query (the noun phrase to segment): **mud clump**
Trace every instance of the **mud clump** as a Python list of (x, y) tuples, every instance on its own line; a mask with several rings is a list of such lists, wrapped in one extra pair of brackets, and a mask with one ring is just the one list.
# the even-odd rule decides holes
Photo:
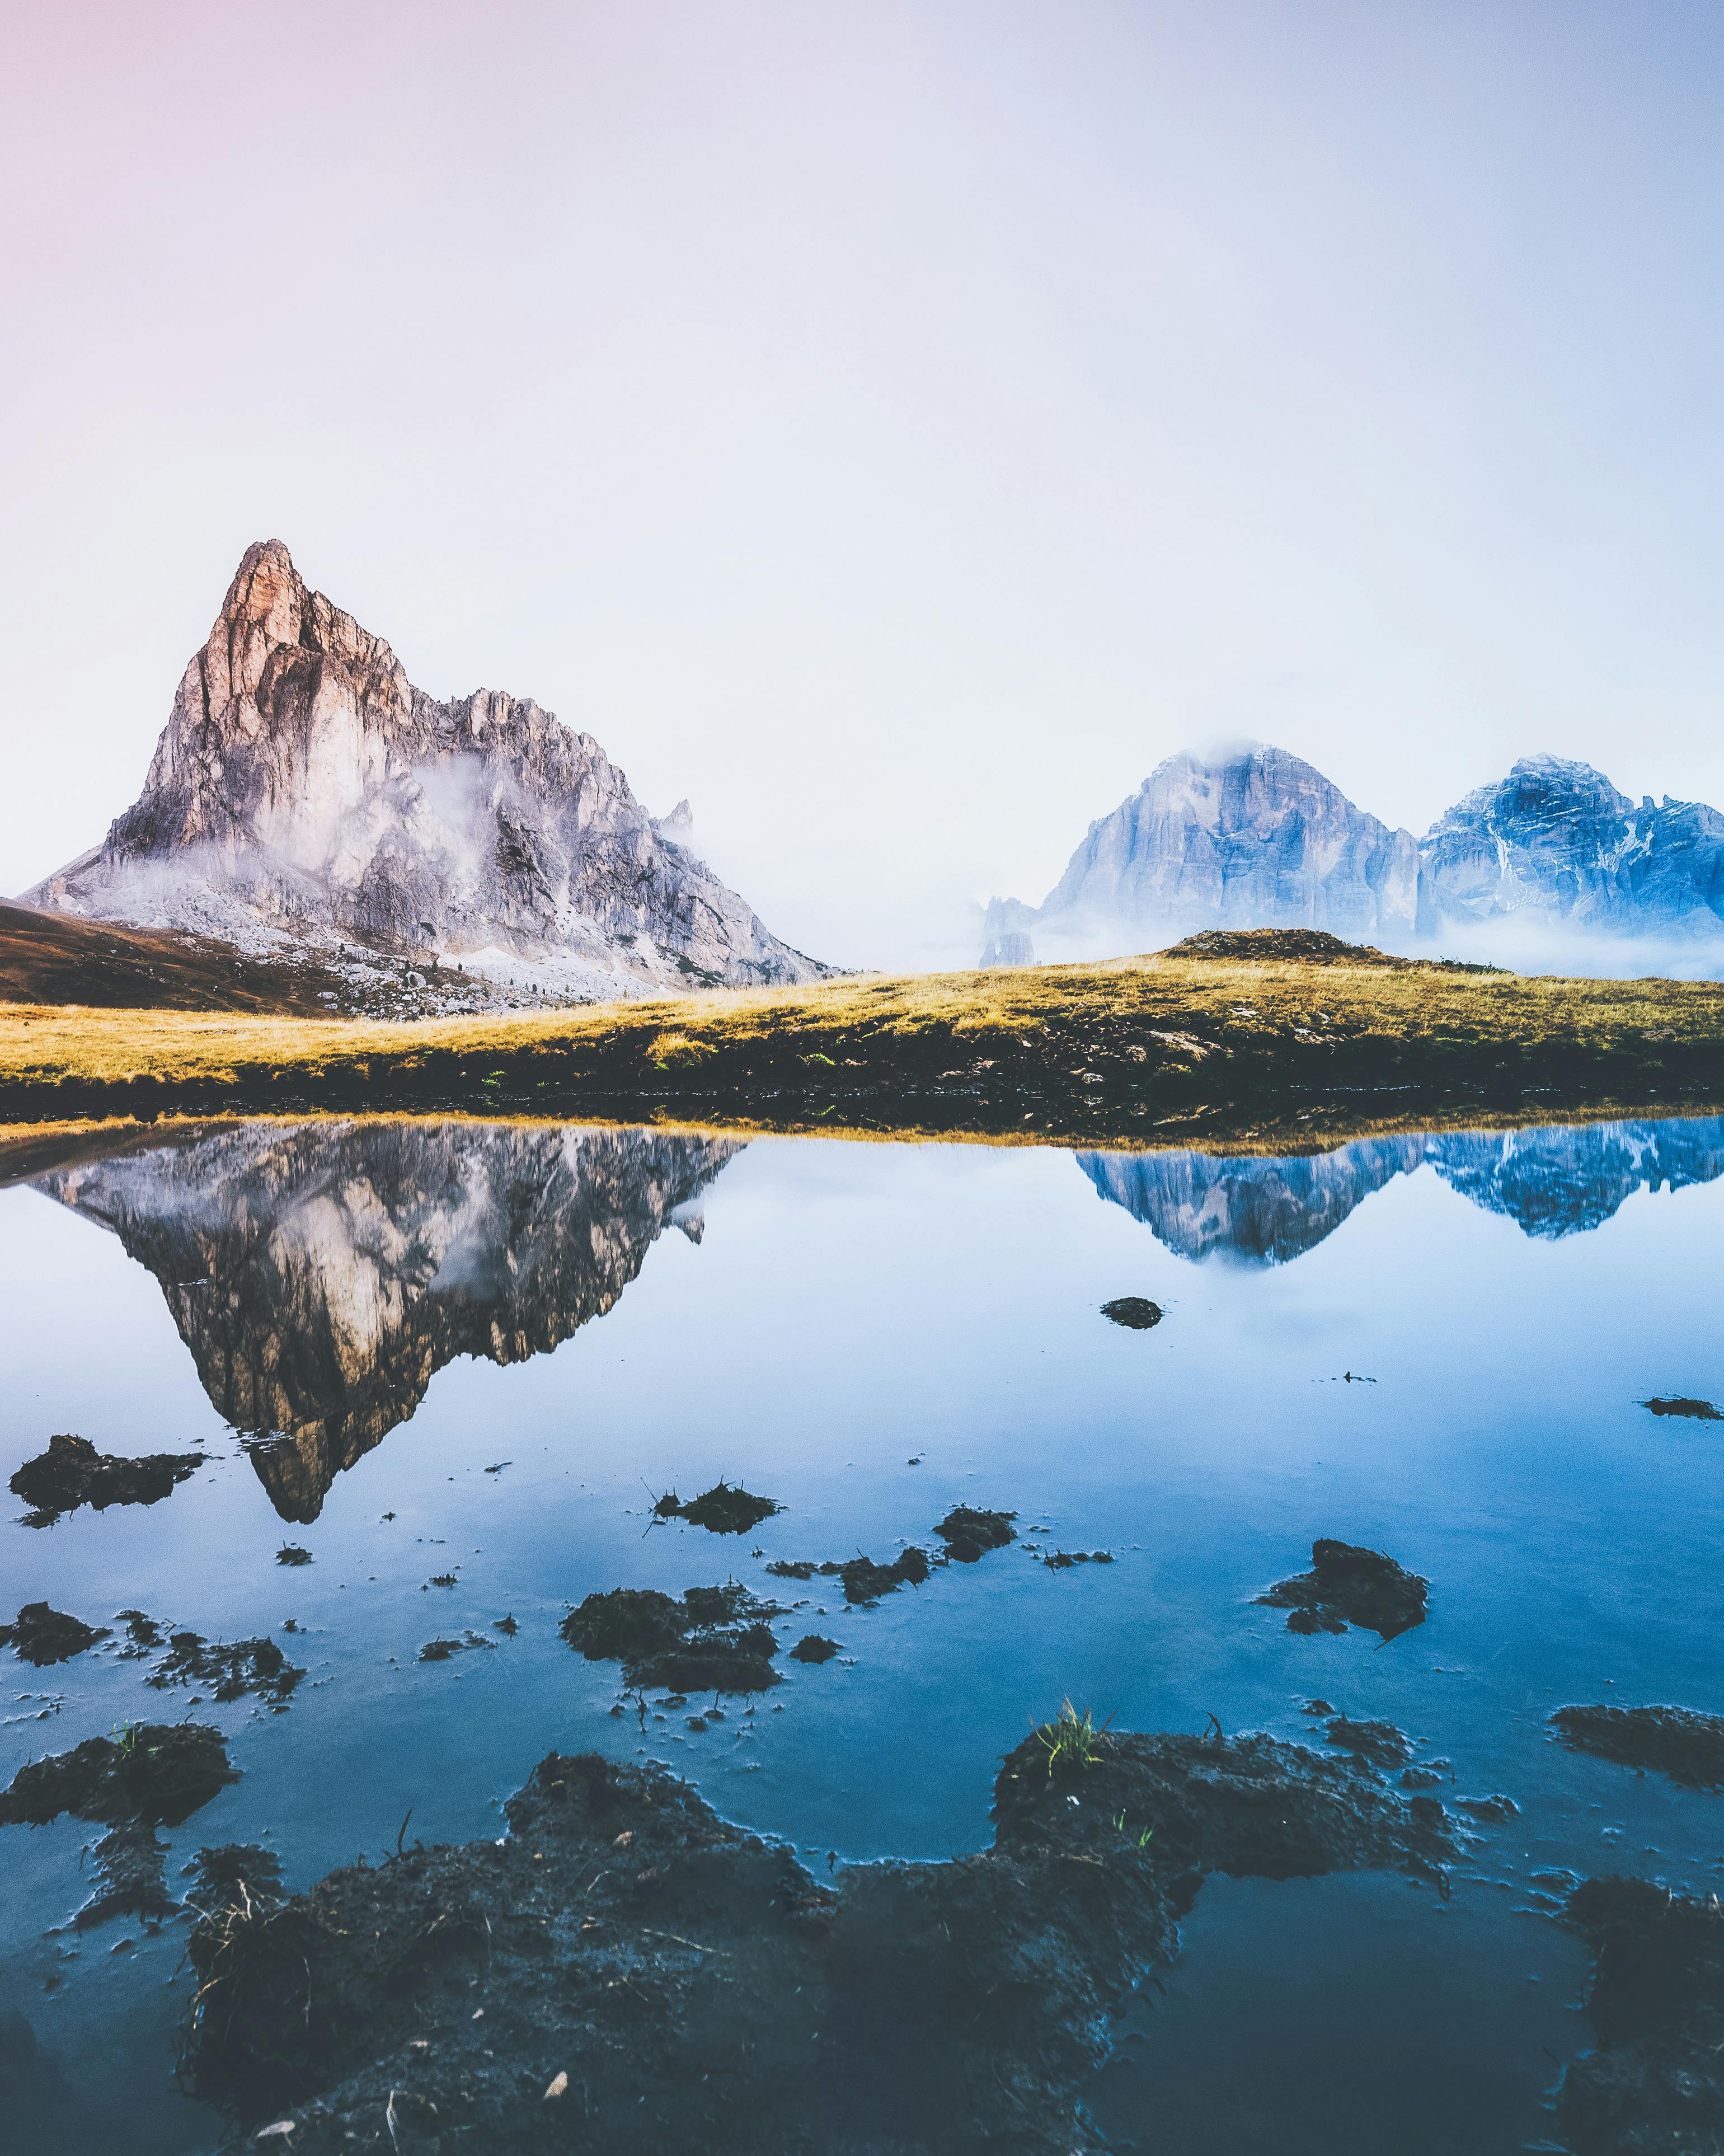
[(1325, 1724), (1325, 1742), (1383, 1771), (1392, 1771), (1407, 1765), (1413, 1757), (1413, 1746), (1406, 1736), (1392, 1724), (1379, 1721), (1352, 1719), (1343, 1715), (1336, 1715)]
[(1034, 1553), (1049, 1570), (1068, 1569), (1078, 1565), (1090, 1563), (1111, 1564), (1115, 1561), (1111, 1553), (1100, 1550), (1093, 1552), (1067, 1552), (1061, 1550), (1043, 1551)]
[(805, 1664), (820, 1665), (834, 1658), (841, 1650), (841, 1643), (818, 1635), (808, 1635), (802, 1638), (789, 1651), (791, 1658)]
[(45, 1825), (64, 1812), (95, 1823), (178, 1825), (240, 1776), (228, 1759), (222, 1732), (213, 1726), (133, 1724), (119, 1739), (89, 1738), (69, 1752), (27, 1763), (0, 1795), (0, 1824)]
[(1161, 1306), (1148, 1299), (1133, 1295), (1112, 1299), (1101, 1306), (1101, 1313), (1115, 1324), (1129, 1329), (1145, 1330), (1152, 1328), (1162, 1322), (1164, 1313)]
[(766, 1569), (772, 1576), (803, 1582), (819, 1577), (838, 1578), (842, 1584), (847, 1604), (865, 1607), (905, 1585), (921, 1585), (928, 1578), (931, 1568), (926, 1553), (918, 1547), (910, 1545), (890, 1564), (882, 1565), (861, 1555), (842, 1563), (830, 1561), (818, 1563), (807, 1560), (779, 1560), (768, 1563)]
[(1724, 1421), (1724, 1413), (1709, 1401), (1679, 1396), (1649, 1399), (1641, 1404), (1655, 1415), (1662, 1417), (1675, 1417), (1711, 1421)]
[(1017, 1539), (1014, 1512), (992, 1511), (957, 1505), (951, 1509), (933, 1531), (943, 1543), (947, 1558), (954, 1563), (973, 1563), (990, 1550), (1005, 1547)]
[(194, 1883), (186, 1898), (191, 1905), (205, 1913), (244, 1900), (273, 1900), (280, 1898), (281, 1866), (275, 1854), (258, 1844), (219, 1845), (199, 1850), (183, 1871)]
[(45, 1601), (23, 1605), (12, 1625), (0, 1625), (0, 1647), (12, 1645), (21, 1661), (44, 1667), (68, 1661), (109, 1635), (106, 1628), (93, 1628), (73, 1616), (53, 1609)]
[(497, 1642), (469, 1629), (458, 1639), (437, 1638), (422, 1645), (418, 1660), (427, 1663), (447, 1661), (458, 1653), (475, 1650), (495, 1650)]
[(1724, 1790), (1724, 1717), (1675, 1707), (1574, 1706), (1558, 1709), (1549, 1718), (1557, 1737), (1567, 1746), (1625, 1766), (1661, 1773), (1683, 1787), (1714, 1792)]
[(710, 1532), (741, 1535), (784, 1509), (778, 1502), (750, 1493), (739, 1486), (731, 1486), (721, 1478), (711, 1489), (684, 1503), (673, 1490), (655, 1499), (653, 1515), (660, 1521), (677, 1517)]
[(1724, 1912), (1716, 1898), (1680, 1896), (1650, 1881), (1614, 1876), (1583, 1881), (1570, 1894), (1562, 1920), (1586, 1942), (1597, 1959), (1587, 2008), (1598, 2040), (1598, 2047), (1568, 2066), (1557, 2097), (1557, 2115), (1562, 2141), (1578, 2156), (1651, 2156), (1651, 2152), (1710, 2152), (1720, 2148), (1720, 2122), (1724, 2119)]
[(275, 1562), (280, 1566), (296, 1568), (310, 1565), (314, 1561), (312, 1553), (301, 1546), (285, 1543), (276, 1553)]
[(1344, 1632), (1349, 1625), (1376, 1631), (1385, 1642), (1423, 1623), (1427, 1613), (1428, 1580), (1408, 1573), (1385, 1553), (1321, 1537), (1312, 1544), (1312, 1570), (1280, 1582), (1255, 1599), (1259, 1604), (1289, 1609), (1288, 1629), (1296, 1633)]
[(778, 1645), (767, 1620), (782, 1614), (776, 1605), (763, 1603), (734, 1581), (721, 1587), (690, 1589), (679, 1599), (652, 1589), (619, 1589), (589, 1595), (564, 1619), (560, 1635), (590, 1661), (618, 1660), (630, 1686), (661, 1686), (672, 1692), (752, 1692), (767, 1690), (782, 1681), (772, 1663)]
[(9, 1489), (33, 1508), (27, 1523), (44, 1527), (85, 1504), (100, 1512), (112, 1505), (153, 1504), (166, 1497), (206, 1460), (204, 1453), (128, 1457), (99, 1454), (92, 1443), (72, 1433), (51, 1435), (47, 1451), (23, 1465), (10, 1479)]
[(182, 1630), (169, 1635), (167, 1655), (145, 1681), (160, 1690), (173, 1686), (206, 1685), (218, 1702), (229, 1702), (252, 1692), (276, 1711), (283, 1711), (306, 1671), (289, 1663), (280, 1649), (268, 1637), (256, 1637), (231, 1643), (207, 1640), (194, 1631)]
[(197, 2092), (253, 2124), (291, 2114), (298, 2156), (331, 2156), (393, 2116), (405, 2149), (458, 2119), (476, 2147), (512, 2156), (573, 2137), (629, 2156), (691, 2148), (724, 2156), (854, 2147), (919, 2156), (1003, 2148), (1045, 2156), (1088, 2143), (1075, 2097), (1107, 2050), (1106, 2021), (1147, 1971), (1169, 1960), (1201, 1874), (1215, 1870), (1277, 1876), (1387, 1865), (1431, 1878), (1458, 1851), (1439, 1806), (1397, 1796), (1366, 1768), (1272, 1739), (1103, 1735), (1075, 1805), (1049, 1779), (1034, 1737), (1008, 1758), (996, 1785), (993, 1846), (956, 1861), (859, 1865), (829, 1884), (805, 1871), (791, 1851), (732, 1828), (668, 1772), (552, 1753), (508, 1805), (506, 1840), (413, 1851), (381, 1866), (351, 1866), (279, 1906), (226, 1904), (204, 1917), (189, 1943), (199, 1984), (187, 2060)]

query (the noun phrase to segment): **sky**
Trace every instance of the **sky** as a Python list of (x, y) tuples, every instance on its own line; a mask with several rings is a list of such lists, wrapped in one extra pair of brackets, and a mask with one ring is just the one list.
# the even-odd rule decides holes
[(261, 5), (255, 0), (6, 0), (0, 151), (0, 891), (18, 891), (86, 847), (136, 795), (177, 684), (249, 541), (282, 538), (308, 581), (392, 643), (416, 684), (442, 697), (485, 685), (531, 696), (596, 735), (655, 814), (690, 798), (700, 848), (788, 941), (839, 963), (926, 965), (969, 954), (978, 899), (1044, 896), (1084, 832), (1177, 749), (1251, 737), (1307, 757), (1368, 810), (1419, 832), (1457, 796), (1540, 750), (1593, 761), (1626, 791), (1724, 801), (1724, 10), (1683, 0), (663, 0)]

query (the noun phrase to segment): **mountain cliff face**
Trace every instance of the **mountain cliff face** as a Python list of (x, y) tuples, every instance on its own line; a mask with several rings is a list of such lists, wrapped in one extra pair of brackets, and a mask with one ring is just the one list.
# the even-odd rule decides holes
[(1426, 1163), (1472, 1204), (1511, 1219), (1531, 1238), (1554, 1240), (1598, 1228), (1639, 1189), (1678, 1189), (1724, 1176), (1724, 1117), (1622, 1122), (1499, 1132), (1467, 1132), (1363, 1140), (1317, 1156), (1226, 1158), (1187, 1152), (1075, 1156), (1099, 1196), (1126, 1209), (1174, 1253), (1196, 1261), (1219, 1255), (1250, 1266), (1285, 1264), (1318, 1245), (1372, 1194)]
[(1585, 763), (1544, 756), (1519, 760), (1503, 780), (1473, 792), (1436, 821), (1423, 842), (1419, 906), (1420, 932), (1433, 936), (1453, 926), (1516, 916), (1569, 927), (1631, 935), (1706, 938), (1724, 936), (1724, 816), (1704, 804), (1644, 799), (1638, 808), (1603, 775)]
[(31, 902), (97, 916), (218, 935), (253, 951), (289, 941), (326, 945), (348, 936), (387, 953), (458, 963), (472, 972), (532, 982), (547, 993), (612, 995), (680, 987), (806, 981), (828, 971), (779, 942), (684, 844), (687, 805), (655, 824), (592, 736), (571, 731), (533, 702), (488, 690), (444, 704), (414, 687), (390, 647), (305, 585), (279, 541), (248, 550), (205, 646), (187, 667), (140, 797), (95, 849), (28, 894)]
[(1010, 900), (992, 901), (984, 930), (994, 963), (1004, 963), (1003, 938), (1034, 934), (1081, 947), (1098, 942), (1168, 941), (1205, 927), (1302, 927), (1324, 929), (1351, 941), (1403, 942), (1414, 932), (1419, 860), (1414, 838), (1361, 811), (1313, 767), (1276, 747), (1256, 747), (1210, 764), (1183, 753), (1160, 763), (1134, 796), (1090, 827), (1059, 883), (1037, 911)]
[(154, 1273), (213, 1405), (253, 1442), (249, 1454), (279, 1514), (300, 1523), (315, 1520), (333, 1480), (413, 1414), (437, 1370), (461, 1354), (509, 1364), (550, 1351), (615, 1303), (668, 1224), (700, 1236), (695, 1201), (741, 1147), (734, 1142), (626, 1131), (454, 1124), (322, 1122), (299, 1127), (261, 1123), (38, 1176), (33, 1187), (113, 1230), (128, 1254)]

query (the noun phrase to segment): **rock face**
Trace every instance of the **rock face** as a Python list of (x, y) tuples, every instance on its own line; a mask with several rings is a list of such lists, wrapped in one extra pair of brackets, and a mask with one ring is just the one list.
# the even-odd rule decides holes
[(1415, 930), (1419, 875), (1418, 846), (1410, 832), (1392, 829), (1353, 805), (1322, 773), (1280, 749), (1260, 745), (1208, 764), (1184, 753), (1160, 763), (1137, 793), (1091, 827), (1054, 891), (1038, 911), (1007, 899), (991, 901), (983, 934), (997, 952), (1007, 937), (1034, 931), (1080, 949), (1106, 943), (1134, 948), (1209, 927), (1305, 927), (1326, 930), (1351, 941), (1405, 942)]
[(1221, 1157), (1185, 1152), (1077, 1153), (1075, 1159), (1101, 1198), (1125, 1208), (1176, 1254), (1198, 1262), (1215, 1255), (1249, 1265), (1286, 1264), (1325, 1240), (1367, 1197), (1425, 1164), (1476, 1207), (1511, 1218), (1529, 1238), (1555, 1240), (1599, 1227), (1635, 1192), (1706, 1183), (1724, 1175), (1724, 1117), (1553, 1127), (1506, 1132), (1465, 1132), (1366, 1139), (1321, 1155)]
[(138, 801), (115, 821), (102, 844), (36, 888), (30, 902), (82, 914), (218, 935), (250, 950), (352, 938), (386, 953), (448, 961), (562, 994), (617, 994), (687, 986), (803, 982), (829, 970), (782, 944), (680, 841), (689, 825), (686, 803), (655, 824), (593, 737), (570, 730), (533, 702), (485, 690), (445, 704), (414, 688), (391, 648), (303, 583), (284, 546), (274, 541), (249, 548), (206, 644), (187, 666)]
[(1424, 936), (1514, 915), (1560, 927), (1629, 935), (1703, 940), (1724, 937), (1724, 816), (1705, 804), (1644, 798), (1638, 808), (1601, 773), (1584, 763), (1543, 755), (1517, 761), (1506, 778), (1469, 794), (1435, 823), (1422, 844), (1419, 926)]
[(213, 1406), (253, 1442), (250, 1456), (281, 1517), (313, 1521), (333, 1480), (413, 1414), (436, 1371), (460, 1354), (508, 1364), (549, 1351), (615, 1303), (665, 1226), (676, 1224), (739, 1147), (735, 1142), (626, 1131), (407, 1123), (254, 1125), (37, 1178), (34, 1187), (115, 1231), (126, 1251), (155, 1274)]

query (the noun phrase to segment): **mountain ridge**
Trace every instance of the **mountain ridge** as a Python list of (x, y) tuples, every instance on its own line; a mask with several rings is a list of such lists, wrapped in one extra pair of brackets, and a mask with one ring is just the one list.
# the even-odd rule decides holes
[(303, 582), (285, 544), (274, 539), (249, 547), (206, 643), (187, 665), (138, 799), (114, 821), (103, 841), (24, 895), (24, 904), (221, 938), (255, 953), (289, 945), (408, 963), (528, 987), (541, 999), (648, 993), (690, 987), (787, 984), (822, 978), (832, 970), (778, 940), (685, 844), (686, 803), (660, 824), (649, 815), (593, 735), (568, 727), (533, 701), (485, 689), (443, 702), (415, 686), (389, 644)]
[(1644, 798), (1638, 807), (1590, 765), (1546, 754), (1517, 759), (1505, 778), (1474, 790), (1436, 819), (1422, 840), (1381, 824), (1305, 761), (1273, 746), (1253, 744), (1207, 762), (1185, 752), (1163, 760), (1127, 800), (1092, 824), (1040, 907), (996, 896), (985, 909), (982, 964), (1029, 963), (1037, 933), (1099, 957), (1098, 942), (1146, 936), (1169, 940), (1210, 928), (1308, 927), (1407, 951), (1455, 937), (1597, 935), (1625, 942), (1638, 937), (1697, 946), (1724, 941), (1724, 815), (1704, 803)]

